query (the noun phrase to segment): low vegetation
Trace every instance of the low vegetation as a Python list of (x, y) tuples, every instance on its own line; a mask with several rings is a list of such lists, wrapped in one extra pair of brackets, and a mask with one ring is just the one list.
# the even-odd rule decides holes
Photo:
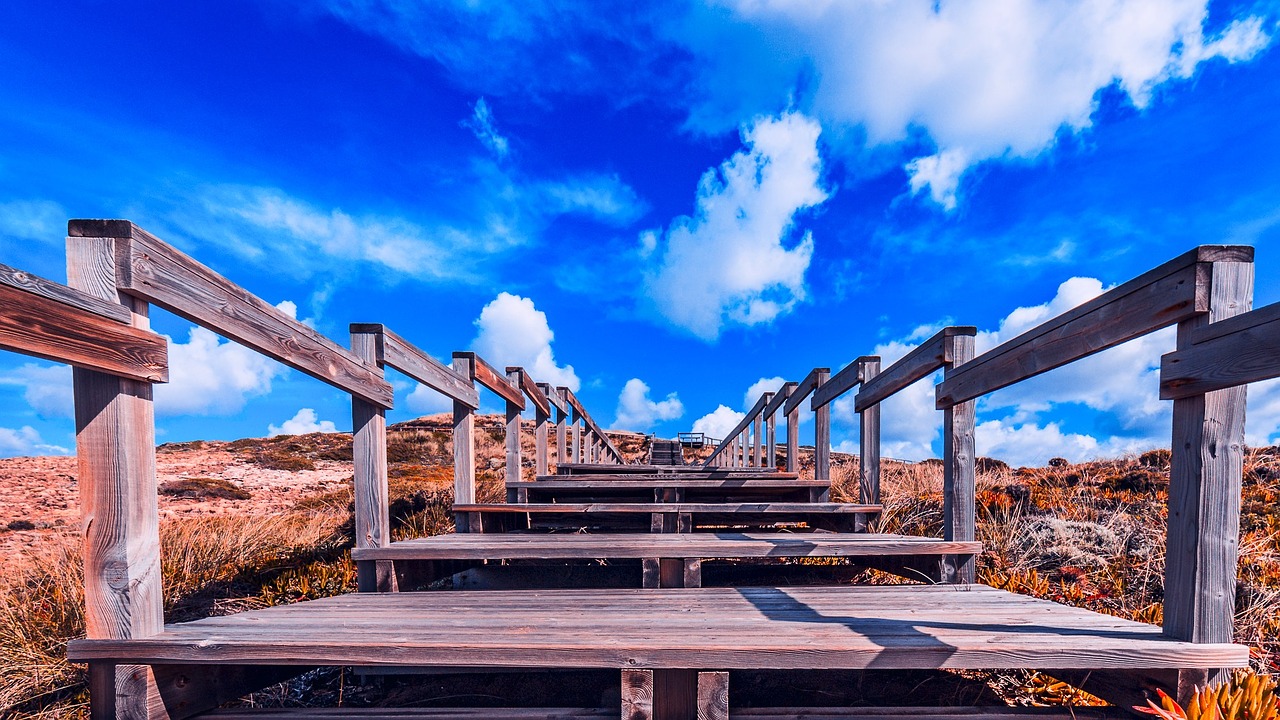
[[(1155, 451), (1132, 458), (1076, 464), (1056, 461), (1043, 468), (1010, 468), (995, 459), (980, 462), (978, 497), (979, 537), (986, 549), (979, 562), (979, 579), (990, 585), (1145, 622), (1161, 622), (1165, 507), (1168, 479), (1168, 451)], [(174, 520), (161, 524), (166, 618), (178, 621), (352, 592), (356, 575), (348, 550), (352, 546), (351, 489), (302, 497), (288, 513)], [(0, 717), (87, 717), (84, 668), (65, 662), (65, 643), (84, 631), (79, 538), (72, 534), (52, 538), (5, 565), (0, 578)], [(1242, 674), (1185, 710), (1163, 703), (1151, 709), (1169, 720), (1274, 720), (1274, 685), (1265, 674), (1280, 671), (1280, 447), (1249, 450), (1245, 470), (1236, 630), (1237, 640), (1253, 647), (1253, 674)], [(392, 532), (396, 539), (452, 532), (452, 447), (446, 419), (439, 416), (393, 427), (389, 443)], [(939, 464), (886, 462), (883, 467), (884, 529), (914, 534), (940, 535), (942, 519), (942, 472)], [(1090, 704), (1096, 700), (1050, 677), (1031, 673), (951, 673), (938, 703), (999, 699), (1017, 705)], [(351, 439), (343, 435), (309, 435), (233, 442), (227, 446), (253, 464), (300, 469), (321, 460), (351, 460)], [(345, 692), (346, 701), (376, 701), (392, 690), (359, 686), (341, 670), (313, 673), (257, 696), (262, 704), (296, 704), (304, 697), (325, 703)], [(477, 422), (478, 493), (482, 502), (502, 499), (503, 448), (500, 419), (486, 416)], [(166, 484), (160, 492), (181, 497), (234, 497), (239, 488), (225, 481), (194, 477)], [(840, 501), (857, 499), (857, 458), (833, 455), (833, 496)], [(640, 459), (647, 451), (643, 436), (626, 435), (616, 440), (624, 455)], [(812, 450), (801, 449), (801, 469), (811, 474)], [(869, 571), (866, 581), (891, 582), (889, 577)], [(194, 444), (164, 446), (161, 452), (177, 452)], [(943, 687), (934, 676), (921, 687)]]

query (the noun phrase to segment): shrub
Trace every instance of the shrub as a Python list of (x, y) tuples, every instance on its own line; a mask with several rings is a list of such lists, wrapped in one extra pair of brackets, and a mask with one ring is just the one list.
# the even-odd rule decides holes
[(162, 484), (159, 488), (159, 494), (184, 499), (204, 500), (212, 499), (246, 500), (251, 498), (251, 494), (247, 491), (222, 478), (193, 477), (179, 479)]

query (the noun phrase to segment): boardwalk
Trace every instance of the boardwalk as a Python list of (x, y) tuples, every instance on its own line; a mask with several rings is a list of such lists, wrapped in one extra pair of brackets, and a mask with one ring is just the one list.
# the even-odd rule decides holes
[[(74, 365), (79, 479), (85, 530), (86, 638), (70, 643), (68, 658), (89, 664), (92, 715), (101, 718), (188, 718), (311, 667), (333, 665), (404, 671), (601, 668), (619, 671), (620, 707), (554, 710), (264, 711), (263, 716), (570, 718), (605, 717), (669, 720), (728, 718), (735, 701), (729, 673), (736, 670), (981, 668), (1045, 670), (1123, 706), (1159, 687), (1178, 694), (1248, 660), (1248, 649), (1231, 643), (1246, 384), (1280, 375), (1280, 308), (1252, 311), (1252, 248), (1198, 247), (979, 356), (972, 326), (947, 327), (887, 368), (874, 355), (855, 358), (834, 373), (822, 366), (766, 392), (702, 465), (680, 465), (669, 442), (643, 466), (630, 466), (573, 392), (541, 383), (522, 367), (497, 368), (473, 352), (457, 352), (446, 365), (379, 323), (352, 324), (351, 349), (343, 348), (127, 221), (76, 220), (69, 225), (69, 288), (0, 266), (0, 347)], [(152, 385), (168, 378), (164, 339), (146, 329), (149, 306), (161, 307), (350, 394), (354, 429), (354, 521), (360, 593), (165, 626), (161, 603)], [(1163, 357), (1161, 395), (1173, 401), (1173, 445), (1163, 627), (1141, 624), (975, 584), (980, 545), (975, 539), (974, 402), (986, 394), (1171, 324), (1179, 327), (1177, 351)], [(396, 401), (383, 369), (394, 368), (452, 398), (456, 534), (391, 543), (388, 504), (385, 411)], [(899, 391), (941, 370), (936, 396), (944, 431), (944, 518), (940, 539), (895, 534), (880, 515), (880, 405)], [(476, 504), (474, 422), (482, 391), (506, 405), (506, 503)], [(830, 503), (830, 404), (857, 387), (853, 405), (862, 418), (858, 503)], [(737, 711), (734, 717), (1006, 717), (1010, 709), (784, 709)], [(798, 477), (799, 412), (805, 403), (815, 411), (813, 480)], [(520, 416), (534, 414), (534, 480), (521, 476)], [(895, 577), (898, 584), (851, 584), (856, 579)], [(209, 717), (240, 718), (247, 711), (211, 712)], [(761, 582), (784, 572), (785, 586)], [(596, 584), (596, 569), (613, 577)]]

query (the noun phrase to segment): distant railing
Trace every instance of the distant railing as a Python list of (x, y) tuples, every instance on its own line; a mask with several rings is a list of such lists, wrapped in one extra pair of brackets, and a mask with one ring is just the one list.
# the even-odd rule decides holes
[(682, 446), (689, 447), (700, 448), (706, 446), (716, 446), (720, 444), (721, 440), (707, 435), (703, 433), (683, 432), (678, 434), (678, 441)]

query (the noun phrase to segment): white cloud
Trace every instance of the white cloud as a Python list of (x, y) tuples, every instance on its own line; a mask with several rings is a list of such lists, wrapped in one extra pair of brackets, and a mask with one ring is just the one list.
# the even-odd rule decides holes
[(1251, 446), (1260, 447), (1280, 444), (1280, 378), (1251, 384), (1247, 390), (1246, 443)]
[(72, 382), (72, 372), (70, 366), (60, 364), (48, 365), (40, 365), (33, 363), (27, 363), (0, 378), (0, 384), (24, 387), (24, 401), (42, 417), (49, 418), (74, 418), (74, 402)]
[(741, 134), (746, 148), (702, 176), (699, 184), (694, 215), (674, 219), (659, 241), (652, 232), (640, 235), (640, 253), (658, 256), (655, 269), (646, 275), (646, 289), (657, 310), (673, 324), (709, 341), (715, 339), (727, 323), (748, 326), (771, 322), (806, 298), (804, 277), (813, 255), (813, 238), (807, 231), (794, 240), (796, 213), (824, 202), (829, 195), (819, 184), (820, 162), (816, 143), (821, 129), (815, 121), (792, 111), (773, 118), (759, 118)]
[(406, 406), (412, 411), (426, 415), (452, 411), (453, 407), (452, 399), (419, 382), (405, 399)]
[(558, 386), (565, 386), (576, 392), (581, 385), (572, 365), (561, 366), (556, 363), (551, 345), (554, 336), (544, 312), (537, 310), (531, 299), (503, 292), (483, 308), (475, 324), (479, 331), (472, 346), (479, 355), (499, 369), (509, 366), (520, 366), (529, 372), (536, 381)]
[(332, 433), (337, 432), (336, 426), (332, 421), (324, 420), (319, 420), (316, 411), (310, 408), (302, 408), (290, 419), (285, 421), (279, 426), (269, 424), (269, 437), (275, 437), (281, 435), (299, 435), (313, 433)]
[(45, 443), (42, 439), (39, 432), (30, 426), (24, 426), (20, 429), (0, 428), (0, 457), (26, 456), (33, 455), (66, 455), (72, 452), (67, 448)]
[(65, 209), (57, 203), (45, 200), (15, 200), (0, 203), (0, 236), (23, 240), (31, 240), (48, 243), (59, 243), (66, 235), (66, 222), (69, 216)]
[(272, 380), (286, 372), (286, 367), (254, 351), (229, 341), (221, 341), (215, 333), (201, 327), (191, 327), (185, 344), (169, 339), (170, 383), (155, 385), (156, 413), (163, 415), (228, 415), (241, 411), (249, 397), (264, 395), (270, 391)]
[(710, 437), (722, 440), (745, 418), (745, 413), (736, 411), (724, 405), (719, 405), (716, 410), (700, 418), (693, 423), (692, 432), (697, 433), (702, 433)]
[(743, 403), (743, 410), (749, 410), (759, 399), (766, 392), (776, 393), (785, 384), (786, 380), (779, 376), (765, 378), (761, 378), (751, 385), (744, 394)]
[(1041, 426), (1031, 423), (1016, 423), (1000, 420), (979, 422), (974, 433), (977, 455), (1000, 459), (1014, 466), (1042, 466), (1052, 457), (1062, 457), (1072, 462), (1079, 462), (1100, 458), (1111, 458), (1144, 451), (1156, 446), (1143, 439), (1112, 437), (1102, 440), (1089, 435), (1063, 432), (1058, 423), (1051, 422)]
[[(694, 122), (709, 129), (728, 127), (793, 91), (798, 75), (811, 77), (810, 109), (825, 125), (861, 128), (869, 145), (916, 144), (922, 130), (936, 149), (907, 163), (913, 193), (925, 191), (943, 207), (954, 208), (961, 174), (976, 163), (997, 158), (1032, 158), (1053, 145), (1060, 131), (1079, 132), (1089, 127), (1101, 89), (1115, 86), (1141, 109), (1163, 83), (1192, 76), (1200, 63), (1216, 58), (1235, 63), (1253, 58), (1271, 42), (1258, 17), (1237, 18), (1213, 37), (1206, 39), (1207, 0), (1054, 2), (1042, 0), (994, 0), (990, 2), (792, 2), (788, 0), (727, 0), (691, 14), (679, 34), (699, 58), (700, 94), (695, 98)], [(707, 28), (724, 24), (725, 7), (734, 17), (730, 27)], [(758, 58), (760, 45), (771, 48), (767, 58)], [(754, 75), (754, 87), (741, 81)]]
[(491, 109), (485, 99), (481, 97), (475, 102), (473, 116), (463, 121), (462, 125), (473, 132), (476, 138), (499, 158), (505, 158), (510, 151), (508, 139), (499, 133), (495, 125)]
[(629, 379), (620, 393), (616, 409), (616, 419), (612, 427), (641, 431), (649, 429), (658, 422), (677, 419), (684, 414), (684, 408), (676, 392), (669, 393), (664, 400), (655, 401), (650, 398), (650, 387), (638, 378)]

